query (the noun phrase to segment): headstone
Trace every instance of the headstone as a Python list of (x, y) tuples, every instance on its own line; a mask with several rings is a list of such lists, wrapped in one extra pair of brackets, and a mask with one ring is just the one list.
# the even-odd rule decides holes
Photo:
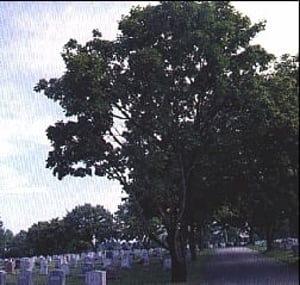
[(40, 262), (40, 275), (48, 275), (48, 261), (45, 259), (41, 259)]
[(92, 271), (93, 271), (94, 268), (93, 263), (89, 262), (91, 263), (83, 263), (81, 267), (81, 276), (84, 276), (85, 278), (86, 273)]
[(6, 272), (4, 271), (0, 271), (0, 285), (6, 285)]
[(70, 274), (70, 268), (68, 264), (67, 263), (63, 263), (60, 268), (64, 273), (65, 275), (66, 276)]
[(54, 270), (49, 272), (48, 280), (48, 284), (46, 285), (65, 285), (65, 275), (63, 271), (61, 270)]
[(87, 272), (85, 278), (85, 285), (106, 285), (106, 272), (104, 271), (90, 271), (92, 272)]
[(106, 251), (105, 256), (107, 257), (105, 258), (113, 259), (113, 252), (111, 251)]
[(190, 249), (186, 249), (185, 256), (187, 262), (190, 262), (192, 258), (191, 256), (191, 252)]
[(21, 272), (20, 270), (17, 280), (17, 285), (33, 285), (33, 275), (31, 270), (22, 270)]
[(131, 268), (130, 257), (128, 253), (124, 253), (122, 257), (121, 258), (121, 268), (127, 269)]
[(83, 259), (83, 263), (92, 263), (93, 262), (93, 258), (89, 256), (85, 256)]
[(105, 269), (109, 266), (112, 265), (113, 261), (112, 259), (108, 258), (103, 258), (102, 262), (103, 266), (104, 270)]
[(14, 262), (10, 260), (6, 262), (5, 265), (5, 269), (6, 273), (10, 273), (13, 274), (14, 272)]
[(163, 269), (166, 270), (170, 270), (172, 267), (172, 263), (171, 258), (170, 256), (166, 256), (163, 260)]
[(299, 245), (293, 245), (292, 247), (292, 251), (294, 256), (298, 256), (299, 254)]
[(59, 269), (62, 263), (61, 259), (60, 258), (56, 258), (52, 261), (54, 262), (54, 267), (57, 269)]
[(69, 266), (70, 264), (70, 268), (76, 268), (77, 266), (77, 259), (76, 258), (72, 256), (70, 259)]
[(113, 264), (111, 264), (107, 266), (105, 270), (106, 271), (107, 279), (114, 279), (119, 278), (119, 276), (118, 267)]
[(29, 259), (31, 258), (22, 258), (21, 261), (20, 266), (20, 270), (22, 271), (26, 270), (25, 271), (27, 270), (32, 271), (33, 267), (33, 262)]
[(142, 255), (143, 265), (145, 266), (149, 266), (149, 255), (147, 251), (143, 251)]

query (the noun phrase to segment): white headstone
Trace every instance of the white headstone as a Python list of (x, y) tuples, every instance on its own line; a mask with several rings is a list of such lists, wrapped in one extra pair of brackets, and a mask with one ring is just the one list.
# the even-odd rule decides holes
[(114, 261), (110, 258), (103, 258), (102, 263), (104, 268), (106, 268), (112, 264), (113, 262)]
[(187, 249), (185, 255), (186, 261), (189, 262), (191, 261), (192, 257), (191, 258), (191, 253), (190, 249)]
[(70, 274), (70, 268), (68, 264), (67, 263), (63, 263), (60, 267), (60, 268), (64, 273), (66, 276)]
[(6, 285), (6, 272), (4, 271), (0, 271), (0, 285)]
[(54, 270), (49, 272), (48, 280), (48, 284), (46, 285), (65, 285), (65, 275), (63, 271), (61, 270)]
[(122, 257), (121, 255), (121, 268), (127, 269), (131, 268), (130, 257), (128, 253), (124, 253)]
[(54, 267), (58, 269), (59, 269), (62, 263), (62, 260), (60, 258), (56, 258), (52, 261), (54, 262)]
[(28, 270), (32, 271), (33, 267), (33, 260), (29, 258), (26, 257), (21, 259), (20, 267), (21, 271), (24, 270)]
[(143, 263), (144, 266), (149, 266), (149, 256), (148, 251), (144, 250), (146, 251), (143, 251), (142, 255)]
[(33, 278), (32, 271), (28, 270), (21, 270), (19, 274), (17, 280), (17, 285), (33, 285)]
[(5, 264), (5, 269), (6, 273), (14, 273), (15, 266), (13, 261), (9, 260), (10, 261), (6, 261)]
[(76, 268), (77, 266), (77, 259), (76, 258), (72, 256), (70, 259), (69, 264), (70, 264), (70, 268)]
[(172, 268), (172, 264), (171, 257), (165, 257), (163, 260), (163, 269), (166, 270), (170, 270)]
[(48, 275), (48, 261), (45, 259), (41, 259), (40, 262), (40, 275)]
[(93, 263), (89, 262), (90, 263), (83, 263), (81, 266), (81, 276), (85, 276), (86, 273), (94, 270), (94, 268)]
[(106, 272), (104, 271), (90, 271), (92, 272), (87, 272), (85, 278), (85, 285), (106, 285)]

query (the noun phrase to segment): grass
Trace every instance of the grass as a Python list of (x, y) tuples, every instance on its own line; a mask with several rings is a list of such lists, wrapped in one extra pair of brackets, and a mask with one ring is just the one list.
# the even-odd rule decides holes
[(267, 256), (283, 262), (289, 264), (289, 265), (298, 269), (299, 261), (299, 255), (295, 256), (293, 255), (292, 251), (285, 250), (281, 249), (274, 249), (267, 251), (267, 248), (265, 247), (253, 245), (248, 245), (248, 248), (258, 251)]
[[(137, 263), (134, 263), (131, 269), (120, 269), (118, 276), (118, 278), (112, 279), (107, 279), (107, 285), (145, 285), (143, 284), (152, 285), (165, 285), (170, 284), (171, 275), (171, 271), (164, 271), (162, 268), (162, 264), (158, 258), (154, 258), (150, 260), (150, 265), (147, 267)], [(211, 250), (203, 250), (198, 256), (197, 261), (188, 263), (188, 283), (177, 283), (178, 285), (182, 284), (187, 284), (192, 285), (199, 284), (201, 279), (201, 268), (203, 264), (210, 254)], [(78, 265), (76, 269), (71, 269), (70, 275), (66, 277), (65, 285), (84, 285), (85, 282), (83, 278), (79, 276), (80, 271), (79, 270), (80, 266)], [(47, 285), (48, 277), (49, 276), (39, 275), (39, 270), (35, 268), (33, 285)], [(17, 282), (17, 274), (7, 274), (6, 279), (6, 285), (15, 285)], [(95, 269), (97, 270), (101, 270), (100, 264), (96, 264)], [(49, 266), (49, 271), (54, 269)]]

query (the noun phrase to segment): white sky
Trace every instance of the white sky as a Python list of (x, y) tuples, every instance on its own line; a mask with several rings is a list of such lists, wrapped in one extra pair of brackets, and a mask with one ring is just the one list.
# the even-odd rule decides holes
[[(110, 181), (104, 178), (79, 178), (67, 177), (60, 182), (52, 176), (52, 171), (45, 168), (45, 161), (51, 146), (46, 137), (45, 131), (48, 126), (63, 118), (63, 113), (59, 106), (41, 94), (33, 93), (33, 88), (40, 78), (60, 77), (64, 67), (60, 54), (63, 46), (70, 38), (74, 38), (83, 43), (91, 39), (91, 31), (97, 27), (106, 39), (114, 39), (117, 33), (117, 22), (123, 14), (127, 14), (132, 6), (138, 2), (54, 2), (0, 2), (0, 149), (0, 218), (4, 223), (4, 227), (10, 229), (16, 234), (22, 229), (26, 230), (34, 223), (41, 221), (47, 221), (56, 217), (62, 217), (76, 206), (87, 202), (93, 205), (100, 204), (112, 212), (116, 210), (122, 195), (118, 183)], [(252, 22), (267, 19), (266, 30), (260, 33), (254, 42), (260, 44), (268, 51), (278, 56), (284, 53), (296, 54), (298, 50), (299, 34), (299, 6), (298, 1), (258, 2), (238, 1), (233, 3), (237, 9), (251, 18)], [(139, 2), (142, 6), (149, 2)]]

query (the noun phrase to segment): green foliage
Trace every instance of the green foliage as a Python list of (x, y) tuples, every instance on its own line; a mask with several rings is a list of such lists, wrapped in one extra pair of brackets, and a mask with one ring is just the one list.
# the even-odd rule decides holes
[(89, 204), (85, 204), (81, 206), (77, 206), (63, 218), (63, 223), (66, 228), (66, 232), (68, 237), (69, 250), (72, 250), (76, 252), (82, 250), (93, 249), (93, 245), (92, 240), (94, 235), (98, 242), (101, 242), (114, 236), (113, 217), (109, 211), (98, 205), (94, 207)]
[(48, 98), (58, 101), (70, 119), (66, 122), (58, 122), (46, 130), (52, 146), (46, 165), (60, 179), (67, 175), (82, 177), (95, 174), (118, 180), (132, 201), (138, 205), (144, 220), (159, 219), (168, 231), (168, 240), (173, 260), (173, 281), (185, 281), (184, 250), (187, 227), (203, 223), (213, 211), (224, 204), (234, 205), (245, 219), (258, 224), (257, 216), (262, 216), (264, 226), (281, 217), (283, 211), (295, 214), (294, 209), (290, 212), (287, 206), (291, 196), (298, 196), (294, 190), (298, 179), (295, 171), (298, 167), (295, 155), (298, 120), (297, 109), (298, 80), (296, 63), (286, 57), (275, 67), (275, 71), (267, 76), (269, 65), (274, 57), (258, 45), (250, 45), (250, 41), (264, 28), (265, 22), (251, 24), (249, 18), (238, 13), (228, 1), (184, 2), (162, 1), (159, 5), (135, 8), (119, 22), (120, 36), (116, 41), (103, 41), (98, 31), (93, 31), (93, 39), (83, 46), (71, 39), (65, 46), (62, 55), (66, 65), (66, 71), (59, 79), (41, 80), (35, 88), (37, 92), (43, 91)]
[(27, 232), (23, 230), (20, 231), (20, 232), (16, 234), (13, 238), (10, 246), (7, 251), (7, 256), (10, 257), (16, 257), (29, 256), (32, 252), (32, 250), (30, 246), (27, 241)]
[(44, 256), (53, 254), (66, 253), (67, 245), (67, 241), (65, 237), (66, 233), (65, 228), (64, 230), (62, 221), (57, 218), (52, 220), (49, 222), (39, 222), (31, 226), (28, 230), (26, 237), (26, 241), (27, 245), (30, 249), (30, 255), (44, 255)]

